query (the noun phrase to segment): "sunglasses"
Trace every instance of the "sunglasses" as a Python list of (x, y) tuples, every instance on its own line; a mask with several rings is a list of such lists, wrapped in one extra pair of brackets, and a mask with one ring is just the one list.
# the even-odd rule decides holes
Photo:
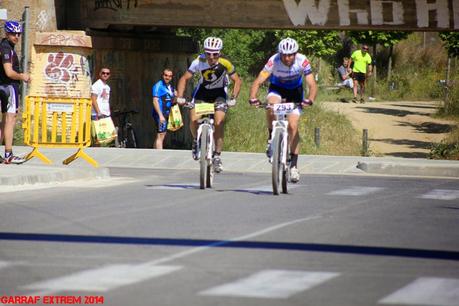
[(216, 57), (220, 56), (220, 53), (219, 52), (205, 52), (206, 56), (213, 57), (211, 56)]
[(370, 50), (368, 48), (363, 48), (362, 50), (366, 51)]
[(21, 35), (21, 33), (7, 33), (13, 36), (20, 37)]
[(110, 75), (110, 72), (101, 72), (102, 75)]
[(172, 79), (173, 75), (171, 74), (163, 74), (163, 76), (167, 77), (171, 77)]

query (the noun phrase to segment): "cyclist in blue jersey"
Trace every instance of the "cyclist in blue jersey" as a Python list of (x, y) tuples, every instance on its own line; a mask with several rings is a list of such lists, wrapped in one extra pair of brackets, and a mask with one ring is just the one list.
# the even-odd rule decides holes
[(163, 149), (163, 145), (164, 139), (166, 135), (169, 114), (173, 103), (173, 99), (176, 94), (176, 92), (170, 83), (173, 77), (173, 73), (171, 69), (167, 68), (163, 70), (162, 79), (155, 84), (152, 89), (153, 101), (153, 110), (152, 115), (157, 125), (157, 131), (156, 138), (153, 146), (157, 149)]
[[(304, 107), (312, 105), (317, 93), (317, 86), (312, 71), (310, 63), (306, 56), (298, 52), (299, 47), (297, 42), (291, 38), (285, 38), (278, 44), (278, 53), (274, 54), (268, 61), (253, 83), (250, 92), (250, 96), (249, 103), (256, 106), (261, 103), (257, 98), (257, 94), (261, 85), (269, 78), (270, 84), (268, 89), (267, 100), (268, 104), (275, 104), (284, 102), (301, 102), (302, 107)], [(299, 141), (298, 124), (301, 112), (301, 108), (297, 108), (294, 112), (288, 115), (288, 130), (290, 142), (291, 156), (291, 175), (290, 180), (294, 183), (298, 183), (300, 175), (298, 169), (297, 163), (299, 151)], [(270, 142), (272, 131), (272, 122), (274, 118), (272, 111), (268, 108), (267, 113), (268, 139), (267, 152), (268, 157), (272, 157)], [(303, 82), (305, 81), (308, 88), (308, 99), (304, 98)]]

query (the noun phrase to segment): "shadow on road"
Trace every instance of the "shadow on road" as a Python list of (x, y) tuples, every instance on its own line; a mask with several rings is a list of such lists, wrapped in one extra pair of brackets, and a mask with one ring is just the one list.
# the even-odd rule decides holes
[(28, 233), (0, 232), (0, 240), (17, 241), (31, 241), (75, 243), (119, 244), (130, 245), (156, 245), (186, 247), (236, 248), (239, 249), (257, 249), (278, 250), (333, 253), (399, 257), (418, 258), (459, 261), (459, 252), (455, 251), (403, 248), (371, 246), (340, 245), (334, 244), (302, 243), (251, 241), (216, 240), (200, 239), (187, 239), (157, 238), (110, 236), (67, 235), (62, 234)]
[(364, 111), (368, 113), (379, 114), (394, 116), (400, 117), (404, 117), (408, 115), (430, 116), (431, 114), (424, 112), (416, 112), (404, 110), (391, 109), (385, 108), (369, 107), (363, 106), (359, 106), (358, 109), (362, 109)]

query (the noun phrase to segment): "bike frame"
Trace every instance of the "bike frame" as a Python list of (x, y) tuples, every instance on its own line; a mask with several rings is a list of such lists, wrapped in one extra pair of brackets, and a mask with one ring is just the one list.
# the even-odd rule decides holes
[(271, 137), (271, 150), (273, 153), (270, 159), (272, 166), (272, 175), (273, 195), (279, 195), (279, 183), (281, 183), (283, 193), (287, 193), (287, 183), (290, 177), (289, 156), (290, 148), (288, 130), (288, 123), (287, 116), (294, 111), (297, 104), (293, 103), (280, 103), (278, 104), (270, 104), (266, 105), (266, 108), (272, 109), (275, 119), (272, 123), (273, 130)]
[(199, 160), (200, 164), (200, 189), (212, 188), (214, 173), (212, 162), (212, 156), (215, 144), (214, 139), (214, 122), (213, 115), (215, 111), (215, 106), (211, 103), (200, 103), (195, 105), (195, 114), (203, 116), (198, 121), (199, 124), (196, 135), (196, 140), (198, 144), (198, 151), (200, 156)]

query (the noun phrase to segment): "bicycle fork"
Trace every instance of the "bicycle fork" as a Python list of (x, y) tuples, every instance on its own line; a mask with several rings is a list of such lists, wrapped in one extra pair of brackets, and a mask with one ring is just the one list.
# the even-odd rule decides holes
[[(273, 139), (275, 134), (276, 136), (276, 130), (281, 130), (282, 139), (281, 140), (281, 148), (279, 161), (283, 168), (284, 169), (286, 169), (288, 160), (288, 145), (289, 147), (288, 140), (288, 121), (284, 120), (274, 120), (273, 123), (273, 129), (271, 137), (271, 147), (273, 144)], [(272, 162), (272, 155), (269, 160), (271, 164)], [(272, 152), (274, 152), (273, 148), (271, 148)]]

